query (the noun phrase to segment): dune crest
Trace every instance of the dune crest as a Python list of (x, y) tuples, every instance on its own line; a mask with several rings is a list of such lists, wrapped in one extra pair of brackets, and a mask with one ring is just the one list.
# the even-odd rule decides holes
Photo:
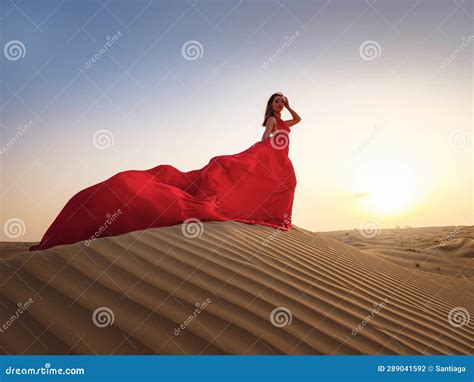
[(433, 249), (441, 250), (449, 253), (455, 256), (465, 257), (470, 258), (474, 258), (474, 239), (468, 238), (459, 238), (446, 243), (433, 247)]
[(182, 225), (138, 231), (119, 236), (94, 240), (89, 246), (80, 243), (55, 247), (49, 250), (18, 254), (3, 259), (0, 263), (1, 294), (0, 323), (5, 323), (0, 334), (0, 351), (5, 354), (473, 354), (474, 304), (459, 293), (459, 286), (472, 293), (474, 285), (470, 280), (458, 280), (454, 289), (446, 278), (446, 283), (330, 238), (295, 227), (287, 232), (272, 228), (228, 221), (202, 223), (196, 230), (187, 232)]

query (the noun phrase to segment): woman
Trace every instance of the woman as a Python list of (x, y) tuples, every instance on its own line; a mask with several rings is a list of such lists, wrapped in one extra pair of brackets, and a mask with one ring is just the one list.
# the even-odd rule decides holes
[[(71, 198), (53, 222), (38, 245), (31, 247), (30, 251), (45, 249), (58, 245), (85, 241), (86, 246), (99, 237), (113, 236), (137, 230), (200, 221), (218, 221), (233, 220), (246, 223), (264, 225), (287, 230), (291, 227), (291, 215), (296, 179), (288, 153), (290, 127), (302, 120), (290, 107), (288, 100), (282, 93), (274, 93), (268, 101), (263, 124), (266, 128), (261, 140), (242, 153), (215, 157), (202, 169), (186, 172), (182, 172), (169, 165), (161, 165), (146, 171), (133, 170), (121, 172), (102, 182), (82, 190)], [(294, 118), (287, 121), (281, 120), (281, 112), (285, 106)]]
[(281, 112), (285, 106), (292, 116), (293, 119), (284, 121), (284, 131), (287, 127), (289, 133), (289, 127), (290, 127), (300, 122), (301, 118), (289, 105), (288, 99), (281, 93), (274, 93), (270, 98), (267, 104), (264, 120), (262, 125), (266, 127), (265, 131), (262, 137), (262, 141), (269, 137), (274, 131), (278, 129), (277, 126), (278, 121), (281, 121)]

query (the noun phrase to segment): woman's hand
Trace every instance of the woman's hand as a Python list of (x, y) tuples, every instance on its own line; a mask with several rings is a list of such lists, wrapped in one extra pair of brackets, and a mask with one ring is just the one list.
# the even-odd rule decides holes
[(284, 121), (287, 126), (290, 127), (300, 122), (301, 121), (301, 117), (290, 107), (288, 99), (286, 96), (284, 96), (283, 101), (285, 106), (292, 116), (292, 119), (290, 120)]

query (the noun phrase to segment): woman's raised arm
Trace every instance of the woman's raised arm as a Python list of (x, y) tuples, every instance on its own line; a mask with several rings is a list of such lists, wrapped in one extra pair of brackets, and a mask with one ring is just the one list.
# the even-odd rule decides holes
[(292, 117), (292, 119), (290, 120), (284, 121), (287, 126), (290, 127), (300, 122), (301, 121), (301, 117), (290, 107), (289, 102), (287, 97), (285, 97), (284, 100), (284, 105), (290, 113)]

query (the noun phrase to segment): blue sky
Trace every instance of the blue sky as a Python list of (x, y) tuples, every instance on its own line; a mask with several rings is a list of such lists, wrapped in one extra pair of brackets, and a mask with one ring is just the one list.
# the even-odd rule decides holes
[[(0, 1), (2, 47), (0, 120), (3, 148), (0, 158), (2, 193), (2, 223), (14, 218), (24, 222), (24, 234), (15, 240), (38, 240), (67, 200), (79, 190), (125, 169), (145, 169), (166, 163), (186, 171), (204, 166), (212, 156), (241, 152), (260, 138), (263, 112), (268, 95), (282, 90), (304, 121), (293, 129), (290, 155), (295, 167), (298, 183), (294, 207), (294, 223), (310, 230), (331, 230), (357, 227), (366, 219), (376, 219), (383, 227), (472, 224), (472, 18), (472, 1), (308, 1), (55, 1)], [(377, 179), (397, 192), (395, 196), (377, 185)], [(5, 50), (18, 42), (19, 56)], [(31, 120), (32, 124), (20, 137), (17, 131)], [(98, 148), (97, 137), (102, 135), (106, 146)], [(13, 239), (3, 231), (1, 240)], [(372, 208), (384, 204), (392, 209)]]

